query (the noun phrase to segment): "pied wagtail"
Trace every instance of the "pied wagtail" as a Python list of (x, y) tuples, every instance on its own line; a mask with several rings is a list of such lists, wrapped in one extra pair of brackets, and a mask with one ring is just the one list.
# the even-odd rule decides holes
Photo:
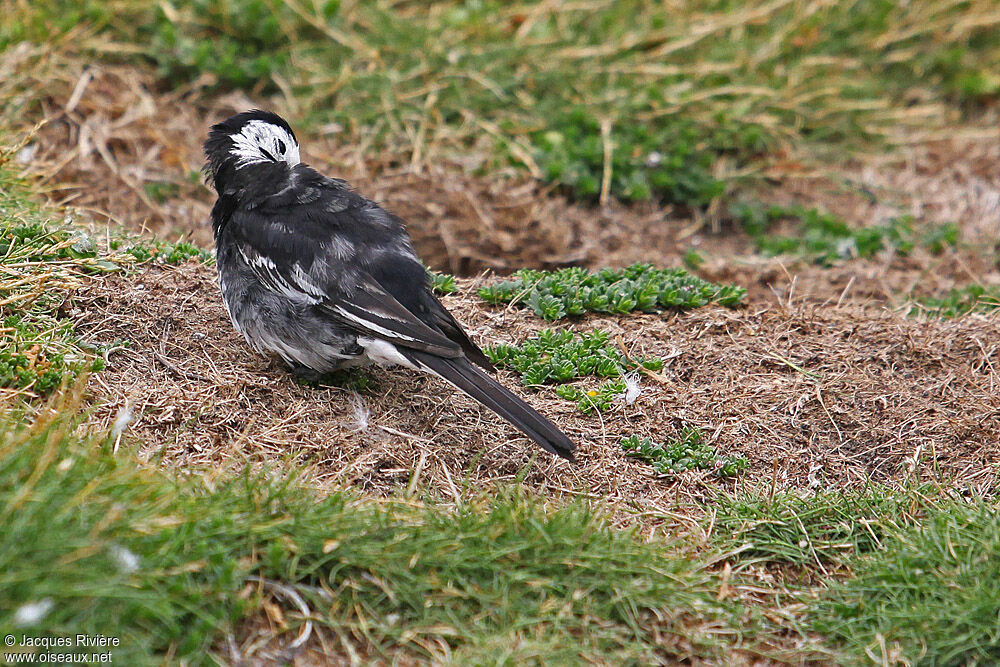
[(218, 195), (212, 214), (221, 292), (234, 326), (258, 352), (278, 354), (298, 376), (314, 379), (329, 371), (367, 364), (398, 365), (442, 377), (511, 423), (549, 452), (573, 461), (574, 443), (553, 424), (483, 371), (493, 371), (490, 361), (433, 294), (428, 274), (416, 255), (402, 221), (372, 201), (353, 191), (344, 180), (326, 177), (301, 162), (298, 143), (289, 124), (273, 112), (254, 110), (238, 114), (212, 127), (204, 148), (207, 160), (205, 170)]

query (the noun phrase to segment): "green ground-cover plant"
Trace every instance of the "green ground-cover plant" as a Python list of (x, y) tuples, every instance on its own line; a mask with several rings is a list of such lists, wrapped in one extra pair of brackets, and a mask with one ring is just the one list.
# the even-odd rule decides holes
[(176, 197), (180, 191), (180, 186), (178, 182), (168, 181), (153, 180), (144, 182), (143, 187), (146, 194), (154, 201), (158, 203), (163, 203), (172, 198)]
[(167, 263), (179, 263), (193, 257), (203, 261), (211, 261), (211, 253), (185, 241), (169, 242), (151, 239), (112, 237), (106, 248), (70, 214), (42, 207), (32, 199), (30, 188), (0, 162), (0, 265), (7, 267), (4, 276), (0, 276), (0, 297), (23, 293), (36, 285), (30, 280), (5, 280), (16, 272), (22, 278), (39, 273), (51, 274), (46, 280), (48, 285), (62, 285), (73, 276), (121, 270), (136, 262), (143, 262), (155, 259)]
[(516, 303), (527, 306), (538, 316), (550, 321), (569, 316), (578, 316), (588, 312), (598, 312), (624, 314), (635, 311), (651, 312), (666, 309), (691, 309), (714, 303), (732, 308), (741, 303), (747, 291), (734, 285), (718, 285), (702, 280), (682, 269), (659, 269), (647, 264), (636, 264), (621, 270), (604, 269), (594, 272), (575, 267), (554, 271), (520, 270), (507, 279), (480, 289), (479, 296), (493, 305)]
[(610, 409), (614, 401), (623, 399), (627, 395), (628, 387), (628, 381), (623, 378), (604, 381), (595, 387), (587, 388), (573, 384), (565, 384), (557, 385), (554, 390), (559, 397), (576, 403), (578, 409), (585, 414), (590, 414), (595, 411), (603, 412)]
[(118, 265), (101, 256), (92, 237), (67, 219), (52, 221), (56, 216), (52, 210), (44, 210), (31, 200), (29, 191), (0, 160), (0, 389), (10, 390), (26, 397), (45, 396), (86, 369), (97, 367), (103, 360), (96, 359), (60, 311), (68, 294), (86, 276), (117, 269)]
[[(126, 238), (112, 238), (107, 251), (102, 253), (98, 243), (88, 231), (74, 224), (71, 216), (55, 225), (51, 219), (53, 212), (41, 212), (35, 205), (22, 203), (22, 212), (27, 212), (34, 220), (23, 224), (16, 215), (0, 220), (0, 263), (32, 271), (33, 267), (62, 266), (74, 269), (81, 274), (121, 270), (134, 262), (146, 262), (155, 260), (160, 263), (178, 264), (194, 257), (203, 263), (212, 261), (212, 253), (186, 241), (166, 242), (154, 239)], [(0, 193), (0, 201), (5, 199)]]
[(187, 241), (179, 240), (175, 242), (167, 242), (156, 239), (131, 237), (127, 238), (113, 238), (110, 242), (110, 249), (129, 255), (137, 262), (141, 263), (152, 262), (164, 264), (178, 264), (193, 259), (203, 263), (214, 263), (214, 256), (212, 252)]
[(622, 439), (621, 446), (625, 452), (650, 464), (657, 473), (664, 475), (673, 475), (690, 470), (714, 471), (721, 477), (730, 477), (740, 474), (748, 468), (750, 462), (742, 455), (722, 456), (712, 447), (704, 441), (700, 429), (693, 427), (684, 427), (678, 432), (677, 437), (661, 445), (653, 443), (651, 439), (634, 435)]
[[(936, 255), (942, 253), (948, 248), (954, 248), (959, 246), (960, 240), (960, 227), (955, 223), (944, 223), (924, 227), (916, 236), (916, 242), (931, 253)], [(903, 218), (910, 223), (908, 216)]]
[(149, 46), (145, 53), (157, 64), (160, 75), (169, 82), (189, 81), (209, 74), (214, 76), (213, 84), (223, 87), (251, 87), (262, 84), (273, 87), (276, 77), (289, 70), (292, 46), (296, 41), (315, 42), (325, 39), (321, 25), (335, 16), (340, 4), (339, 0), (316, 0), (300, 7), (298, 3), (266, 0), (185, 0), (169, 4), (161, 3), (148, 22), (140, 25), (137, 30), (138, 35), (146, 39)]
[[(342, 637), (361, 654), (422, 661), (461, 657), (460, 662), (492, 661), (500, 645), (510, 660), (536, 662), (652, 662), (690, 650), (712, 656), (717, 650), (712, 628), (735, 627), (734, 605), (716, 600), (717, 580), (703, 565), (630, 532), (611, 529), (606, 519), (581, 501), (550, 510), (513, 488), (487, 497), (472, 494), (454, 511), (432, 502), (377, 500), (339, 491), (321, 494), (285, 476), (266, 471), (203, 482), (196, 473), (175, 481), (155, 470), (138, 468), (99, 440), (81, 439), (73, 422), (59, 416), (76, 413), (78, 406), (72, 401), (53, 405), (42, 420), (0, 416), (0, 628), (20, 635), (57, 637), (99, 633), (121, 639), (113, 661), (131, 665), (161, 664), (164, 659), (195, 665), (217, 664), (212, 652), (249, 617), (259, 613), (270, 582), (291, 587), (308, 603), (312, 623)], [(301, 630), (303, 620), (294, 605), (285, 610), (290, 639)], [(334, 639), (333, 650), (347, 654), (350, 650)]]
[(442, 295), (450, 294), (457, 291), (457, 287), (453, 275), (429, 271), (431, 278), (433, 291), (437, 294)]
[[(771, 256), (785, 254), (800, 255), (817, 264), (829, 265), (836, 261), (854, 258), (868, 258), (883, 250), (891, 250), (900, 255), (908, 255), (918, 245), (934, 253), (940, 253), (947, 247), (955, 247), (958, 242), (958, 227), (953, 224), (939, 225), (921, 230), (916, 230), (910, 216), (893, 217), (880, 224), (864, 227), (852, 227), (840, 218), (830, 213), (798, 205), (788, 206), (767, 206), (757, 203), (739, 203), (730, 208), (732, 216), (754, 240), (759, 251)], [(772, 227), (781, 222), (797, 227), (792, 234), (784, 235), (773, 233)]]
[[(61, 229), (53, 228), (32, 214), (27, 222), (19, 213), (24, 213), (26, 209), (16, 212), (5, 211), (3, 225), (0, 229), (0, 250), (6, 264), (35, 262), (54, 263), (64, 260), (76, 260), (96, 257), (96, 247), (92, 238), (81, 230), (69, 230), (67, 225)], [(18, 202), (21, 207), (25, 204)]]
[[(574, 198), (597, 201), (603, 190), (625, 201), (641, 201), (651, 199), (693, 207), (705, 206), (725, 192), (727, 184), (712, 173), (713, 165), (720, 155), (747, 156), (764, 152), (764, 134), (761, 128), (751, 125), (729, 128), (731, 124), (721, 123), (716, 128), (704, 128), (687, 119), (667, 117), (648, 123), (628, 122), (603, 130), (599, 120), (580, 108), (552, 120), (548, 129), (531, 135), (532, 144), (536, 147), (536, 159), (546, 180), (563, 185)], [(609, 177), (605, 186), (605, 170)]]
[[(577, 336), (571, 331), (546, 329), (516, 345), (499, 344), (485, 349), (486, 354), (495, 365), (518, 372), (525, 386), (557, 385), (555, 391), (560, 397), (577, 402), (578, 408), (585, 413), (607, 410), (614, 399), (627, 391), (627, 375), (638, 371), (639, 367), (654, 371), (660, 370), (664, 364), (660, 359), (628, 358), (613, 344), (607, 333), (597, 330)], [(589, 377), (610, 378), (595, 388), (586, 388), (568, 383)]]
[(112, 238), (107, 249), (85, 228), (77, 224), (71, 215), (43, 207), (33, 200), (30, 189), (0, 162), (0, 388), (20, 391), (26, 396), (47, 394), (73, 378), (82, 370), (99, 368), (104, 362), (95, 348), (80, 338), (66, 315), (65, 304), (70, 293), (85, 281), (108, 272), (128, 271), (138, 263), (150, 261), (176, 263), (195, 257), (202, 261), (211, 261), (211, 254), (187, 242), (170, 243), (140, 238)]
[(54, 319), (12, 314), (0, 321), (0, 388), (20, 390), (31, 396), (47, 395), (75, 377), (81, 371), (87, 369), (100, 370), (103, 365), (103, 358), (93, 357), (90, 351), (85, 351), (71, 323)]
[(872, 139), (892, 139), (906, 130), (950, 125), (956, 107), (971, 114), (1000, 95), (1000, 34), (996, 15), (988, 2), (853, 0), (815, 5), (757, 0), (745, 3), (700, 0), (669, 8), (650, 0), (598, 0), (590, 4), (444, 0), (427, 3), (344, 3), (333, 0), (193, 0), (112, 2), (43, 0), (16, 4), (9, 20), (0, 25), (0, 49), (24, 40), (59, 40), (72, 30), (76, 45), (122, 44), (122, 49), (97, 49), (100, 58), (139, 58), (155, 66), (164, 85), (281, 91), (306, 112), (294, 122), (342, 128), (348, 143), (363, 138), (373, 152), (390, 148), (408, 157), (427, 157), (431, 150), (477, 150), (484, 169), (518, 167), (534, 176), (562, 184), (575, 196), (593, 200), (606, 176), (610, 192), (628, 200), (656, 197), (689, 206), (700, 206), (755, 170), (754, 162), (762, 150), (787, 155), (789, 146), (870, 145)]

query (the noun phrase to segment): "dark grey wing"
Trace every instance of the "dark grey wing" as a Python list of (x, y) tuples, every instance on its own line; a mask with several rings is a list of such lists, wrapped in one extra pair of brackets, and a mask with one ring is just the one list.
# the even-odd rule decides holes
[[(345, 283), (333, 289), (304, 268), (300, 262), (282, 265), (261, 250), (245, 242), (237, 245), (237, 249), (263, 285), (294, 300), (312, 305), (336, 321), (360, 334), (384, 340), (398, 346), (412, 349), (443, 357), (455, 358), (463, 354), (461, 346), (423, 322), (378, 285), (376, 281), (367, 274), (355, 272), (344, 273)], [(313, 267), (323, 262), (322, 258), (313, 257)]]
[(457, 358), (463, 356), (463, 350), (458, 344), (440, 332), (436, 331), (418, 318), (385, 290), (368, 273), (357, 276), (355, 287), (343, 297), (325, 299), (320, 305), (322, 309), (339, 322), (361, 333), (390, 342), (396, 346), (426, 352), (440, 357)]

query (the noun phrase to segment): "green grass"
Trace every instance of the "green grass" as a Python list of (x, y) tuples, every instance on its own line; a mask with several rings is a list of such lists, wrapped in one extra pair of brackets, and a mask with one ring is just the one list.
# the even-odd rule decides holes
[(937, 317), (959, 317), (973, 312), (988, 313), (1000, 308), (1000, 289), (993, 287), (986, 287), (979, 285), (969, 285), (962, 287), (954, 288), (942, 296), (928, 296), (920, 298), (914, 303), (910, 310), (911, 315), (919, 314)]
[[(659, 359), (628, 358), (611, 342), (607, 333), (597, 330), (577, 336), (571, 331), (546, 329), (516, 345), (501, 344), (487, 347), (484, 351), (496, 366), (513, 370), (519, 374), (525, 386), (558, 385), (554, 391), (562, 398), (576, 402), (579, 409), (586, 414), (595, 410), (604, 411), (610, 408), (613, 401), (628, 391), (628, 376), (635, 385), (638, 381), (637, 373), (640, 367), (650, 370), (660, 370), (664, 364)], [(595, 388), (587, 389), (569, 382), (590, 377), (611, 378)]]
[[(893, 217), (882, 223), (863, 227), (853, 227), (833, 214), (801, 206), (767, 206), (757, 203), (738, 203), (731, 208), (731, 215), (754, 240), (759, 251), (771, 256), (787, 254), (799, 255), (816, 264), (829, 265), (841, 260), (856, 258), (870, 258), (880, 251), (889, 250), (899, 255), (909, 255), (917, 245), (936, 255), (958, 244), (958, 227), (953, 224), (931, 226), (917, 230), (909, 216)], [(780, 223), (793, 225), (793, 233), (785, 235), (774, 233), (771, 228)]]
[[(267, 472), (202, 482), (196, 474), (177, 481), (111, 454), (109, 444), (76, 437), (72, 422), (51, 414), (72, 414), (78, 406), (70, 400), (37, 421), (8, 416), (0, 420), (0, 629), (38, 637), (101, 633), (122, 639), (113, 661), (131, 665), (158, 664), (166, 656), (193, 664), (211, 664), (210, 651), (260, 607), (263, 590), (252, 577), (292, 586), (312, 609), (311, 619), (370, 656), (442, 659), (450, 652), (460, 662), (651, 662), (681, 656), (688, 646), (703, 655), (715, 655), (714, 629), (733, 633), (734, 607), (714, 599), (718, 584), (700, 563), (630, 532), (610, 529), (606, 519), (581, 501), (550, 510), (513, 488), (448, 510), (424, 503), (369, 500), (337, 491), (323, 498), (288, 477)], [(46, 613), (32, 624), (17, 621), (28, 605), (40, 605)], [(285, 611), (294, 632), (301, 621), (292, 609)]]
[(816, 5), (789, 2), (697, 0), (668, 8), (652, 0), (599, 0), (587, 4), (448, 0), (395, 3), (281, 0), (43, 1), (21, 5), (0, 29), (0, 49), (23, 40), (50, 41), (76, 29), (73, 44), (97, 45), (102, 58), (141, 60), (153, 65), (166, 88), (197, 82), (210, 88), (246, 90), (255, 96), (283, 90), (296, 98), (300, 124), (342, 126), (346, 143), (364, 141), (374, 153), (390, 148), (402, 159), (426, 159), (430, 153), (476, 154), (484, 171), (512, 167), (562, 186), (572, 195), (590, 201), (605, 190), (629, 201), (651, 197), (690, 207), (702, 206), (754, 173), (760, 156), (786, 153), (790, 145), (812, 147), (864, 146), (900, 135), (900, 130), (948, 127), (956, 111), (974, 113), (1000, 94), (1000, 31), (989, 3), (956, 3), (945, 0), (852, 0)]
[(118, 269), (118, 265), (99, 255), (93, 239), (84, 231), (74, 227), (67, 221), (53, 223), (54, 211), (44, 210), (31, 200), (30, 194), (0, 159), (0, 389), (12, 390), (26, 397), (46, 395), (84, 370), (101, 363), (80, 339), (62, 311), (63, 304), (71, 290), (78, 286), (84, 277)]
[(647, 264), (636, 264), (621, 270), (604, 269), (594, 272), (575, 267), (553, 271), (519, 270), (509, 278), (480, 289), (478, 295), (490, 304), (497, 305), (514, 303), (528, 307), (539, 317), (552, 321), (567, 317), (577, 317), (589, 312), (624, 314), (636, 311), (655, 312), (666, 309), (693, 309), (713, 303), (729, 307), (740, 305), (746, 294), (746, 289), (733, 285), (717, 285), (703, 280), (682, 269), (659, 269)]
[[(1000, 578), (1000, 516), (995, 499), (975, 496), (963, 498), (930, 485), (897, 490), (871, 484), (859, 490), (821, 490), (811, 493), (768, 490), (765, 485), (732, 493), (718, 492), (701, 503), (707, 515), (703, 522), (717, 548), (728, 554), (736, 582), (749, 573), (752, 586), (755, 572), (767, 571), (781, 577), (781, 585), (774, 587), (773, 606), (785, 609), (783, 627), (805, 637), (811, 634), (822, 638), (821, 654), (834, 664), (861, 665), (884, 664), (945, 665), (995, 664), (1000, 656), (999, 592), (990, 583)], [(803, 654), (792, 653), (792, 663)]]
[(732, 493), (721, 491), (712, 497), (708, 507), (711, 515), (708, 519), (720, 548), (740, 550), (740, 559), (810, 567), (836, 566), (851, 562), (857, 555), (877, 550), (888, 529), (911, 523), (920, 514), (924, 503), (919, 494), (905, 493), (874, 485), (858, 491), (824, 490), (808, 493), (792, 491), (769, 492), (759, 487)]
[(749, 460), (743, 455), (722, 456), (713, 448), (703, 441), (701, 430), (693, 427), (683, 427), (675, 438), (662, 445), (654, 444), (650, 439), (632, 435), (621, 440), (621, 448), (631, 455), (650, 464), (655, 471), (662, 475), (674, 475), (690, 470), (714, 471), (721, 477), (729, 477), (739, 475), (749, 467)]
[(1000, 657), (1000, 592), (994, 584), (1000, 577), (1000, 516), (994, 499), (976, 497), (969, 499), (945, 499), (928, 509), (925, 517), (917, 525), (901, 525), (882, 536), (882, 547), (866, 558), (851, 563), (856, 576), (832, 585), (829, 591), (811, 606), (812, 627), (841, 648), (847, 661), (859, 664), (879, 664), (889, 660), (921, 665), (945, 665), (996, 664)]

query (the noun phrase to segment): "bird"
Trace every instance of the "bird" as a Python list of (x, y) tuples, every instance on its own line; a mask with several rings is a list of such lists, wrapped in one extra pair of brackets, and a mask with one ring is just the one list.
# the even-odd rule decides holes
[(234, 327), (257, 352), (279, 356), (294, 375), (311, 381), (333, 371), (368, 365), (399, 366), (428, 373), (445, 380), (508, 421), (545, 450), (573, 462), (575, 445), (564, 432), (489, 375), (495, 369), (486, 355), (433, 293), (431, 278), (414, 249), (403, 220), (354, 190), (345, 180), (326, 176), (301, 161), (300, 147), (291, 126), (274, 112), (254, 108), (212, 125), (204, 144), (206, 180), (218, 194), (211, 212), (219, 286)]

